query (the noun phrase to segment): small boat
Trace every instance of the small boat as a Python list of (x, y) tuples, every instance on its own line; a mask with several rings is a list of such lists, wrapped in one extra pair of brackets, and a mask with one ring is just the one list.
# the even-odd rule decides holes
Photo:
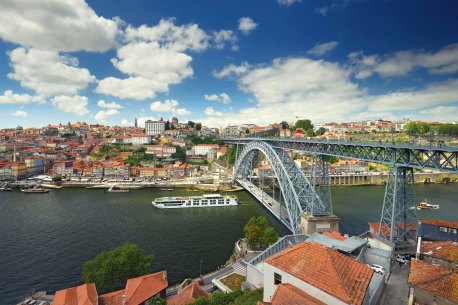
[(122, 193), (129, 193), (130, 191), (130, 189), (115, 189), (116, 184), (113, 184), (107, 191), (107, 192)]
[(438, 209), (440, 208), (439, 204), (432, 204), (428, 203), (426, 199), (425, 200), (425, 201), (420, 202), (417, 207), (417, 210), (428, 209)]
[(21, 189), (21, 192), (26, 193), (49, 193), (50, 191), (50, 189), (46, 189), (41, 187), (37, 185), (32, 188), (26, 189)]
[(209, 194), (199, 196), (173, 197), (165, 197), (157, 198), (151, 203), (156, 207), (161, 209), (184, 208), (216, 207), (219, 206), (233, 206), (238, 204), (238, 200), (235, 195), (231, 195)]
[(0, 186), (0, 191), (12, 191), (12, 188), (6, 186), (9, 184), (5, 183), (1, 188)]
[(161, 191), (173, 191), (173, 188), (160, 188)]

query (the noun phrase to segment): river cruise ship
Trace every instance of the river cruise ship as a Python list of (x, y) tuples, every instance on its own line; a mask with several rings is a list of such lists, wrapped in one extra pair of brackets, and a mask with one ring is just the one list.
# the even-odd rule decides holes
[(163, 209), (180, 208), (192, 208), (205, 207), (226, 206), (237, 205), (238, 201), (237, 196), (233, 195), (207, 194), (206, 195), (198, 196), (176, 197), (166, 197), (156, 198), (152, 203), (155, 207)]

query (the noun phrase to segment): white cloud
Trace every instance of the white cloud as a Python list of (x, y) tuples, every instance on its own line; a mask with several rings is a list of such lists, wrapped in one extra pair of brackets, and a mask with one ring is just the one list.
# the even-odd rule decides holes
[(332, 41), (324, 43), (320, 44), (317, 44), (311, 49), (306, 53), (316, 56), (321, 56), (331, 51), (337, 47), (338, 46), (338, 42), (336, 41)]
[(52, 105), (61, 110), (68, 113), (73, 113), (79, 115), (83, 115), (89, 113), (89, 110), (87, 109), (88, 101), (88, 97), (76, 95), (72, 96), (59, 95), (54, 97), (50, 100)]
[(220, 102), (221, 103), (226, 104), (230, 103), (231, 99), (230, 99), (229, 95), (223, 92), (224, 93), (218, 94), (213, 94), (209, 95), (205, 94), (204, 96), (205, 100), (210, 101)]
[(225, 48), (226, 46), (230, 46), (233, 51), (237, 51), (239, 47), (238, 48), (237, 41), (238, 39), (236, 34), (233, 31), (229, 30), (222, 30), (218, 31), (214, 31), (212, 36), (213, 42), (216, 49), (221, 50)]
[(223, 113), (219, 111), (215, 111), (212, 107), (207, 107), (204, 112), (207, 116), (219, 116), (217, 117), (223, 116)]
[(121, 113), (116, 109), (109, 109), (105, 111), (102, 111), (104, 110), (98, 112), (94, 117), (95, 120), (100, 121), (104, 121), (107, 117), (119, 114)]
[(11, 114), (11, 115), (19, 117), (27, 117), (28, 115), (29, 114), (25, 111), (21, 111), (19, 110), (17, 111), (16, 111), (12, 113)]
[(295, 3), (299, 3), (303, 1), (301, 0), (277, 0), (277, 1), (280, 5), (289, 6), (290, 6)]
[(120, 123), (122, 127), (123, 126), (129, 126), (134, 125), (126, 119), (122, 119)]
[(150, 116), (140, 116), (142, 117), (138, 117), (137, 120), (138, 127), (143, 127), (145, 126), (145, 122), (148, 120), (152, 120), (154, 121), (158, 119)]
[(26, 94), (19, 94), (15, 93), (11, 90), (6, 90), (0, 97), (0, 104), (25, 104), (36, 103), (41, 104), (46, 102), (42, 96), (33, 96)]
[(369, 103), (369, 110), (374, 111), (389, 111), (412, 110), (417, 110), (429, 107), (438, 107), (442, 105), (458, 102), (458, 79), (451, 79), (446, 81), (431, 84), (421, 90), (417, 90), (399, 91), (391, 93), (368, 97), (367, 99)]
[(458, 124), (458, 115), (457, 117), (458, 110), (458, 106), (441, 106), (437, 107), (423, 110), (419, 112), (419, 116), (418, 119), (443, 122), (457, 122)]
[(430, 74), (449, 74), (458, 72), (458, 44), (453, 44), (444, 47), (436, 52), (428, 52), (412, 50), (405, 50), (383, 55), (376, 54), (370, 55), (366, 55), (362, 52), (353, 52), (348, 55), (354, 71), (356, 78), (363, 79), (370, 77), (376, 73), (382, 77), (404, 76), (408, 74), (416, 68), (422, 68), (427, 69)]
[(258, 25), (249, 17), (243, 17), (239, 19), (239, 23), (238, 28), (243, 34), (248, 35), (252, 30), (256, 29)]
[(28, 50), (24, 48), (17, 48), (8, 53), (10, 59), (13, 72), (8, 74), (9, 78), (20, 82), (21, 86), (36, 91), (39, 95), (43, 95), (47, 96), (60, 94), (69, 95), (75, 94), (79, 91), (84, 89), (92, 82), (96, 81), (95, 77), (90, 74), (89, 70), (77, 67), (79, 64), (77, 58), (64, 55), (60, 55), (56, 52), (39, 50), (33, 48)]
[(107, 78), (100, 80), (95, 90), (95, 92), (113, 96), (124, 99), (125, 98), (129, 98), (138, 100), (142, 100), (154, 97), (157, 92), (167, 92), (168, 88), (167, 84), (163, 83), (159, 83), (155, 81), (142, 77), (130, 77), (125, 79), (121, 79), (113, 77), (107, 77)]
[(181, 115), (182, 116), (191, 114), (191, 112), (185, 108), (176, 108), (179, 106), (179, 102), (175, 100), (171, 99), (168, 99), (163, 102), (159, 101), (154, 102), (150, 104), (150, 109), (155, 112), (169, 112), (177, 115)]
[(220, 78), (231, 76), (234, 77), (247, 73), (248, 71), (251, 67), (247, 62), (243, 62), (241, 65), (237, 66), (233, 64), (228, 65), (224, 67), (221, 71), (214, 71), (213, 74), (215, 77)]
[(99, 100), (97, 104), (97, 106), (101, 108), (118, 109), (123, 108), (119, 103), (113, 102), (107, 102), (103, 100)]
[(149, 27), (146, 25), (142, 25), (137, 28), (130, 26), (126, 29), (125, 38), (129, 41), (136, 41), (157, 42), (167, 49), (182, 52), (186, 50), (199, 51), (205, 51), (209, 46), (209, 37), (205, 31), (199, 28), (198, 24), (190, 24), (179, 26), (174, 25), (174, 19), (162, 19), (157, 26)]
[(100, 17), (92, 10), (84, 0), (63, 1), (59, 0), (36, 1), (32, 0), (2, 0), (0, 15), (0, 37), (7, 41), (30, 47), (35, 47), (46, 50), (63, 51), (76, 51), (80, 50), (93, 51), (106, 51), (114, 46), (118, 28), (115, 20), (111, 20)]

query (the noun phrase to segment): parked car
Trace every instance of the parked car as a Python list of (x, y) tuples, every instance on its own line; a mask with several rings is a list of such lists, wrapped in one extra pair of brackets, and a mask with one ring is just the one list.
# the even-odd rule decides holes
[(385, 272), (385, 270), (383, 266), (376, 264), (368, 264), (367, 266), (373, 270), (377, 273), (382, 274), (382, 276)]
[(409, 259), (407, 259), (404, 255), (398, 254), (396, 257), (396, 261), (403, 264), (407, 264), (406, 265), (410, 263)]

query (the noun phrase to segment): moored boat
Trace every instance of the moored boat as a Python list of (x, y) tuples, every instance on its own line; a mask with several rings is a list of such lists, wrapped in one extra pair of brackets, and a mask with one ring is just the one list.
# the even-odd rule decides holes
[(35, 186), (35, 187), (27, 189), (21, 189), (21, 192), (26, 193), (49, 193), (50, 191), (50, 189), (46, 189), (38, 186)]
[(234, 195), (207, 194), (200, 196), (173, 197), (165, 197), (157, 198), (151, 203), (156, 207), (161, 209), (182, 208), (214, 207), (217, 206), (233, 206), (238, 204), (238, 198)]
[(428, 209), (438, 209), (440, 208), (439, 204), (434, 204), (428, 203), (426, 199), (425, 200), (425, 201), (420, 202), (417, 207), (417, 210)]

